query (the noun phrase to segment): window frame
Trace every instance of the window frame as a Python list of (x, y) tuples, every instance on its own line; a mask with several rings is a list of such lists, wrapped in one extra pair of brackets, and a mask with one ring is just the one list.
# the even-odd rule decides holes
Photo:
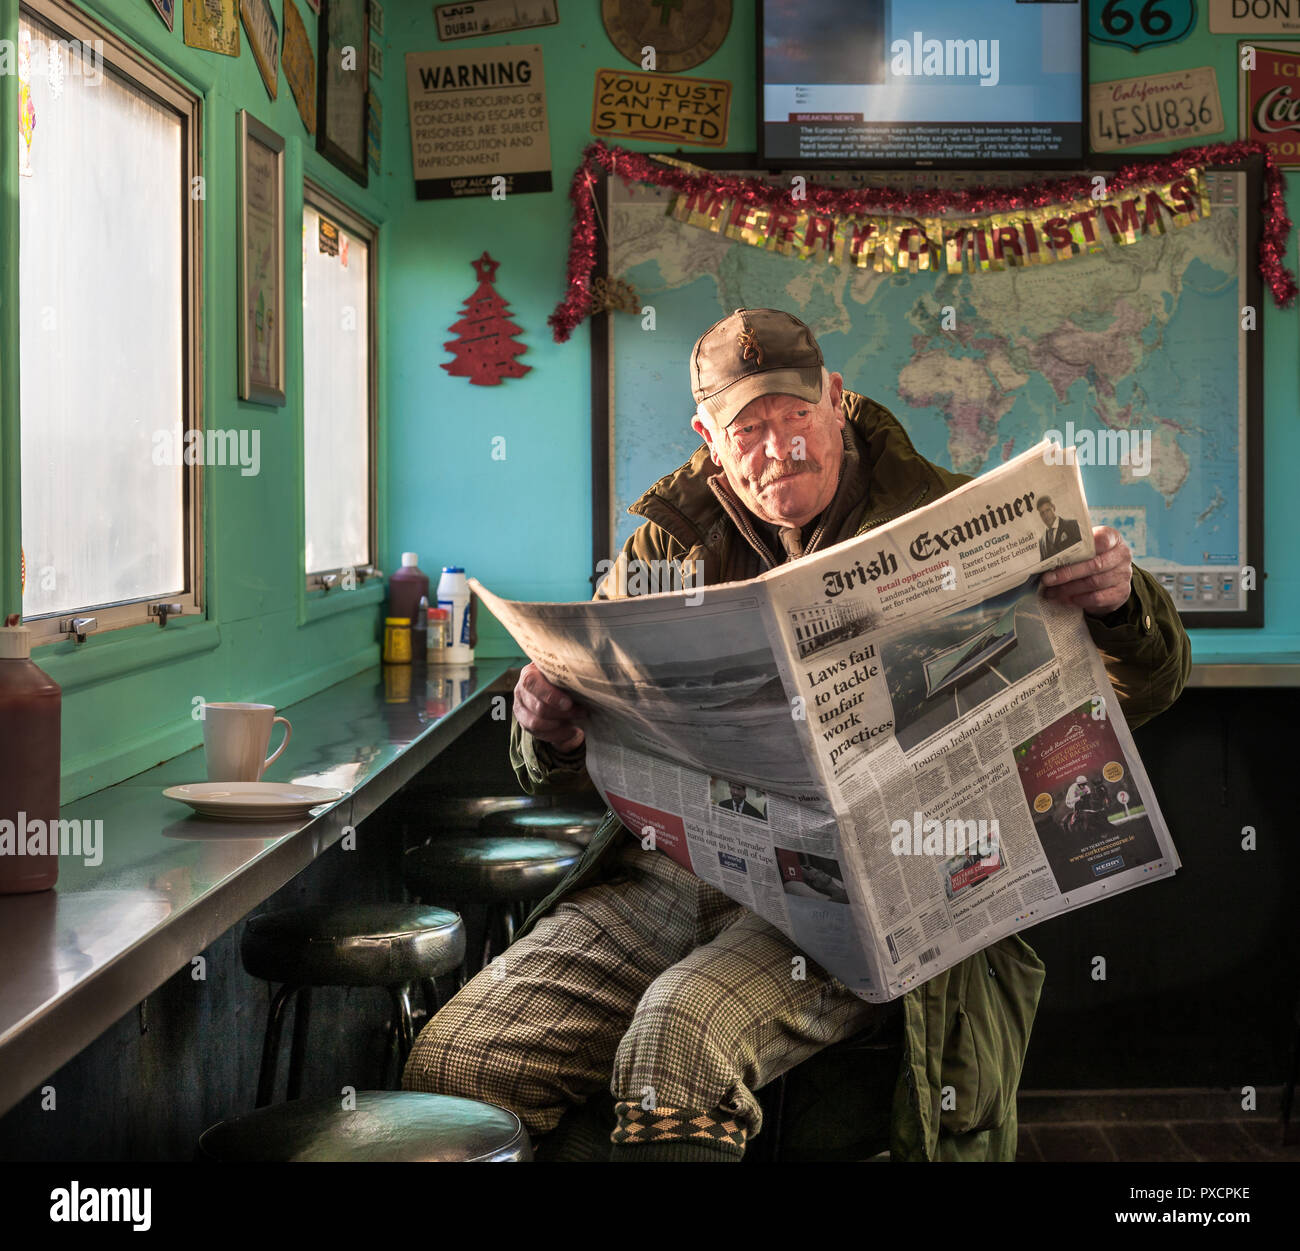
[[(334, 220), (356, 237), (364, 239), (368, 250), (366, 302), (367, 330), (366, 360), (367, 376), (366, 396), (367, 410), (368, 500), (367, 510), (368, 548), (366, 565), (358, 567), (341, 566), (314, 571), (304, 571), (305, 589), (319, 600), (336, 587), (347, 568), (353, 568), (358, 580), (358, 590), (368, 579), (382, 577), (377, 566), (378, 540), (378, 268), (380, 226), (349, 206), (327, 190), (319, 181), (304, 175), (302, 186), (302, 209), (310, 208)], [(308, 487), (303, 456), (302, 505), (299, 516), (302, 538), (301, 552), (306, 552), (306, 500)], [(302, 422), (304, 449), (307, 436), (307, 418), (304, 395)], [(305, 330), (302, 337), (304, 375), (307, 368)], [(299, 302), (305, 296), (305, 282), (300, 281)]]
[[(184, 321), (181, 337), (181, 416), (183, 440), (190, 430), (204, 430), (203, 270), (203, 197), (189, 193), (196, 178), (203, 179), (202, 146), (203, 102), (201, 97), (110, 30), (65, 0), (20, 0), (17, 17), (29, 16), (55, 29), (62, 40), (103, 45), (103, 73), (115, 74), (177, 116), (181, 127), (180, 147), (182, 168), (177, 190), (181, 200), (181, 308)], [(167, 618), (149, 614), (150, 603), (180, 604), (182, 617), (205, 616), (204, 575), (203, 478), (202, 465), (182, 465), (182, 529), (184, 585), (179, 589), (101, 605), (91, 605), (23, 619), (32, 632), (33, 647), (75, 639), (68, 627), (75, 617), (95, 617), (95, 635), (146, 624), (165, 625)]]

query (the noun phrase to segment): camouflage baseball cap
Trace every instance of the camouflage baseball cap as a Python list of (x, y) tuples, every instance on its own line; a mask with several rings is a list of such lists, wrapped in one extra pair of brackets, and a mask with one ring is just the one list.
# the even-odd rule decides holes
[(781, 310), (740, 308), (708, 329), (695, 344), (691, 359), (692, 391), (702, 419), (717, 433), (729, 425), (749, 402), (765, 394), (789, 394), (815, 403), (821, 401), (823, 356), (818, 343), (807, 326), (795, 316)]

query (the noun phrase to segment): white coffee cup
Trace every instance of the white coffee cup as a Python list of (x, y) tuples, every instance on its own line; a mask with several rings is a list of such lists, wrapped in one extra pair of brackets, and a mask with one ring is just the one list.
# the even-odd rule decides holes
[[(285, 718), (276, 714), (274, 705), (239, 702), (209, 702), (204, 705), (204, 742), (209, 782), (255, 782), (261, 780), (264, 770), (278, 758), (288, 744), (292, 733), (291, 723)], [(273, 725), (278, 722), (285, 726), (284, 740), (273, 754), (266, 756)]]

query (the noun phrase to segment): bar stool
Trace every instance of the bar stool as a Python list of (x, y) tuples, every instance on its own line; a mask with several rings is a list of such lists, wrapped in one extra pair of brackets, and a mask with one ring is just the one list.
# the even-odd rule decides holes
[[(541, 838), (501, 838), (481, 836), (455, 835), (433, 838), (423, 845), (411, 848), (404, 854), (402, 875), (407, 888), (419, 898), (453, 901), (459, 906), (474, 902), (488, 905), (481, 960), (474, 972), (490, 963), (495, 940), (501, 951), (513, 941), (516, 927), (524, 921), (524, 903), (544, 898), (563, 878), (581, 857), (581, 848), (571, 843)], [(461, 982), (463, 986), (467, 971), (462, 968)]]
[(305, 1099), (265, 1108), (220, 1122), (206, 1130), (199, 1139), (197, 1157), (200, 1162), (354, 1162), (524, 1162), (533, 1159), (529, 1138), (518, 1117), (507, 1109), (465, 1098), (414, 1092), (362, 1091), (354, 1095), (355, 1108), (347, 1109), (334, 1097)]
[(441, 828), (476, 831), (485, 817), (499, 812), (519, 812), (545, 810), (553, 807), (554, 801), (552, 797), (517, 794), (505, 795), (430, 797)]
[(438, 830), (476, 832), (484, 817), (502, 811), (526, 811), (547, 809), (553, 806), (552, 797), (517, 794), (482, 796), (443, 795), (435, 791), (409, 787), (390, 800), (383, 810), (403, 823), (426, 828), (431, 821), (436, 821)]
[(311, 986), (352, 986), (386, 988), (395, 1009), (389, 1051), (396, 1050), (399, 1074), (415, 1038), (410, 1005), (413, 984), (420, 983), (430, 1016), (439, 1007), (435, 978), (455, 971), (464, 961), (465, 931), (459, 915), (439, 908), (405, 904), (312, 905), (251, 917), (241, 939), (242, 964), (252, 976), (281, 985), (270, 1003), (256, 1103), (260, 1109), (272, 1102), (285, 1005), (297, 995), (286, 1098), (298, 1100), (310, 1009)]
[(478, 831), (485, 836), (510, 837), (539, 837), (571, 843), (583, 848), (587, 847), (606, 819), (609, 810), (561, 806), (545, 808), (502, 809), (490, 812), (481, 819)]

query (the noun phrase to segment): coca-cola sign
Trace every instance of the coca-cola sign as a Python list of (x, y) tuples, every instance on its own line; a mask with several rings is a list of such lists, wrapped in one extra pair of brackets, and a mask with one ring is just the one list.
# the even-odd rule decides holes
[(1260, 132), (1270, 134), (1300, 129), (1300, 102), (1293, 97), (1291, 84), (1280, 84), (1259, 97), (1253, 109), (1252, 125)]
[(1240, 117), (1242, 138), (1268, 144), (1278, 165), (1285, 167), (1300, 167), (1300, 43), (1268, 44), (1243, 40), (1239, 45), (1240, 87)]

